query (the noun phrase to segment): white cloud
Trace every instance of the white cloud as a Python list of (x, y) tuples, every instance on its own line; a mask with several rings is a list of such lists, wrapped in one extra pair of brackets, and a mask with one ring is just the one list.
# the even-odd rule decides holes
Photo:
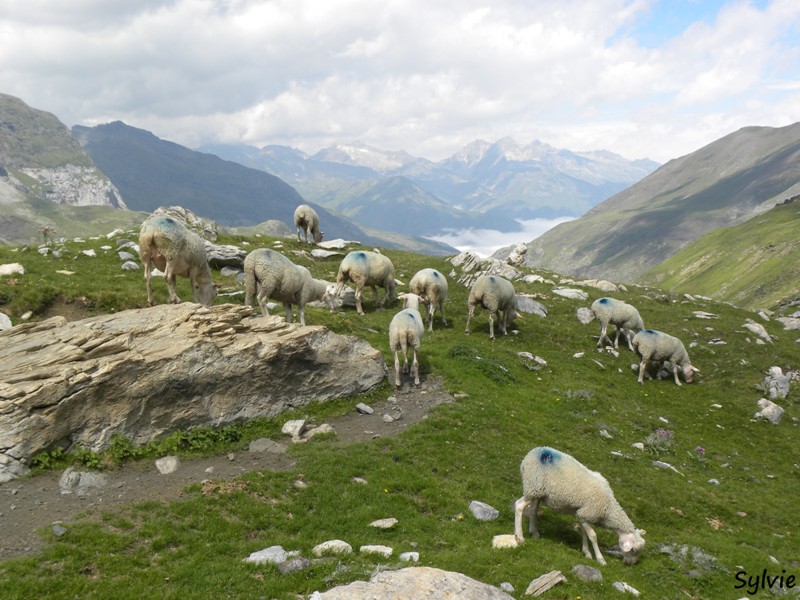
[(672, 32), (656, 45), (646, 45), (631, 34), (657, 4), (647, 0), (498, 0), (487, 5), (486, 1), (368, 0), (149, 0), (137, 2), (114, 0), (4, 2), (0, 20), (0, 91), (18, 96), (33, 107), (52, 112), (67, 124), (94, 124), (118, 119), (187, 146), (217, 140), (285, 144), (313, 152), (332, 143), (359, 139), (382, 149), (401, 149), (436, 160), (451, 155), (476, 138), (493, 141), (509, 135), (524, 143), (536, 139), (575, 150), (609, 149), (629, 158), (650, 157), (660, 161), (686, 154), (744, 125), (784, 125), (800, 120), (798, 85), (800, 78), (800, 5), (794, 0), (765, 2), (729, 1), (712, 17)]
[(540, 218), (527, 220), (518, 220), (523, 229), (517, 232), (502, 232), (497, 230), (479, 229), (470, 228), (456, 231), (450, 230), (443, 234), (429, 238), (434, 240), (448, 244), (462, 251), (470, 250), (482, 257), (488, 257), (501, 248), (509, 246), (532, 241), (557, 225), (574, 219), (571, 217), (562, 217), (555, 219), (544, 219)]

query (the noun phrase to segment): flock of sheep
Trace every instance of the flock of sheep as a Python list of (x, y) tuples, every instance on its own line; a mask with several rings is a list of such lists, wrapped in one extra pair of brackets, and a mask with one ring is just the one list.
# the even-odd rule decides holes
[[(591, 559), (590, 542), (597, 561), (605, 565), (592, 525), (599, 525), (617, 532), (625, 564), (635, 563), (644, 545), (643, 532), (636, 528), (615, 499), (607, 480), (567, 454), (546, 447), (530, 450), (520, 465), (524, 494), (515, 504), (515, 536), (518, 542), (523, 542), (522, 519), (527, 514), (529, 518), (529, 534), (538, 538), (536, 522), (538, 505), (542, 502), (553, 510), (575, 514), (580, 521), (583, 538), (583, 553)], [(377, 309), (395, 298), (396, 286), (393, 264), (389, 258), (377, 252), (352, 251), (341, 261), (335, 285), (313, 278), (308, 270), (271, 249), (255, 249), (244, 260), (246, 304), (250, 305), (256, 299), (264, 316), (268, 315), (267, 299), (284, 303), (287, 322), (292, 322), (292, 305), (298, 306), (301, 325), (305, 325), (304, 306), (311, 301), (323, 301), (332, 311), (347, 282), (355, 284), (355, 301), (358, 314), (363, 315), (362, 296), (365, 287), (372, 287)], [(148, 303), (153, 304), (151, 281), (153, 265), (165, 273), (170, 303), (181, 302), (175, 292), (175, 276), (189, 277), (195, 302), (210, 306), (217, 294), (208, 264), (202, 238), (169, 216), (153, 215), (141, 225), (139, 245), (146, 280)], [(428, 331), (432, 331), (435, 311), (439, 309), (442, 326), (447, 326), (444, 309), (449, 283), (439, 271), (428, 267), (417, 272), (409, 283), (410, 292), (398, 295), (404, 305), (389, 324), (389, 344), (394, 356), (395, 386), (401, 387), (399, 353), (403, 353), (403, 372), (412, 375), (415, 385), (419, 385), (418, 353), (427, 321)], [(638, 381), (641, 385), (649, 363), (669, 364), (677, 384), (679, 368), (689, 384), (695, 372), (682, 341), (663, 332), (645, 329), (642, 318), (632, 305), (612, 298), (602, 298), (592, 303), (590, 318), (597, 318), (601, 327), (599, 346), (611, 341), (607, 334), (609, 324), (616, 327), (615, 348), (621, 335), (641, 358)], [(488, 309), (490, 338), (495, 339), (494, 322), (497, 317), (499, 332), (505, 335), (516, 314), (515, 289), (510, 281), (495, 275), (484, 275), (477, 278), (469, 293), (466, 333), (477, 306)], [(307, 243), (322, 241), (318, 214), (308, 205), (300, 205), (294, 213), (298, 242), (303, 231)], [(384, 288), (383, 298), (379, 297), (377, 286)], [(408, 350), (413, 352), (410, 368), (408, 362)], [(426, 307), (424, 319), (419, 305)]]

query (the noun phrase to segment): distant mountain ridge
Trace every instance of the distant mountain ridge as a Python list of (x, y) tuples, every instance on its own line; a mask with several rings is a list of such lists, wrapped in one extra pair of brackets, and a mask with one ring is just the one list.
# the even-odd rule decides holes
[[(306, 198), (356, 218), (358, 214), (386, 214), (384, 221), (372, 224), (386, 229), (399, 224), (392, 214), (392, 202), (397, 199), (386, 193), (386, 180), (402, 177), (416, 187), (415, 195), (436, 210), (426, 215), (408, 215), (402, 225), (408, 230), (430, 230), (453, 223), (450, 228), (491, 228), (515, 232), (521, 228), (515, 219), (580, 215), (602, 200), (636, 182), (659, 166), (650, 160), (631, 161), (607, 151), (578, 153), (558, 149), (540, 142), (522, 145), (508, 137), (493, 143), (476, 140), (450, 158), (437, 162), (415, 157), (404, 151), (384, 151), (360, 142), (332, 146), (310, 155), (295, 149), (279, 146), (209, 145), (198, 149), (274, 174), (294, 187)], [(368, 208), (362, 205), (366, 199), (379, 205)], [(371, 192), (371, 187), (382, 188)]]
[[(671, 161), (637, 183), (596, 206), (580, 218), (559, 225), (527, 245), (526, 264), (539, 266), (577, 277), (603, 277), (618, 281), (632, 282), (707, 232), (741, 223), (800, 193), (800, 122), (782, 128), (746, 127), (724, 137), (688, 155)], [(501, 257), (507, 250), (497, 253)]]

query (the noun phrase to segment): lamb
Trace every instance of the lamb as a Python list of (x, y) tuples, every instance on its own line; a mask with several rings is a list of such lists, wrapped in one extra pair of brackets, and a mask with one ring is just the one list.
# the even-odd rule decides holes
[(424, 332), (424, 325), (419, 309), (419, 304), (422, 300), (421, 296), (411, 293), (398, 295), (403, 301), (404, 310), (397, 313), (390, 322), (389, 333), (390, 349), (394, 354), (395, 377), (395, 386), (400, 389), (400, 366), (398, 352), (402, 349), (403, 357), (403, 373), (409, 373), (407, 354), (408, 348), (412, 348), (413, 356), (411, 368), (415, 386), (420, 386), (417, 353), (419, 349)]
[(683, 372), (686, 383), (692, 383), (694, 373), (699, 372), (697, 368), (692, 366), (687, 352), (683, 344), (678, 338), (656, 330), (644, 330), (639, 332), (633, 337), (632, 346), (634, 350), (640, 358), (638, 383), (642, 385), (648, 361), (656, 361), (662, 363), (667, 361), (671, 364), (675, 383), (681, 385), (678, 375), (679, 366)]
[(442, 326), (446, 327), (447, 325), (444, 314), (443, 307), (447, 297), (448, 287), (448, 283), (445, 277), (438, 271), (432, 268), (425, 268), (416, 273), (410, 281), (409, 286), (411, 292), (421, 297), (424, 303), (428, 305), (427, 315), (428, 319), (428, 330), (432, 333), (433, 316), (438, 305), (441, 317)]
[(595, 301), (591, 306), (591, 313), (598, 321), (601, 327), (600, 338), (596, 347), (602, 348), (604, 340), (612, 341), (607, 334), (609, 323), (616, 326), (616, 334), (613, 347), (618, 349), (619, 335), (623, 332), (630, 348), (633, 352), (632, 339), (632, 330), (640, 331), (645, 328), (642, 318), (636, 308), (620, 300), (604, 297)]
[(307, 268), (293, 263), (282, 254), (270, 249), (262, 248), (251, 251), (245, 258), (244, 265), (246, 296), (245, 304), (250, 306), (255, 295), (263, 315), (268, 317), (267, 299), (277, 300), (284, 304), (287, 324), (293, 322), (292, 305), (297, 305), (301, 325), (305, 327), (304, 308), (307, 303), (320, 299), (333, 309), (333, 286), (322, 280), (314, 279)]
[(324, 233), (319, 230), (319, 217), (315, 210), (308, 205), (302, 204), (297, 207), (294, 213), (294, 222), (297, 228), (297, 241), (301, 242), (300, 234), (303, 230), (305, 234), (305, 242), (309, 244), (309, 233), (313, 237), (314, 243), (318, 244), (322, 241)]
[[(396, 284), (394, 276), (394, 266), (389, 258), (376, 252), (360, 251), (356, 251), (348, 253), (341, 263), (337, 274), (336, 291), (336, 297), (340, 296), (345, 285), (348, 281), (352, 281), (356, 286), (355, 295), (356, 308), (359, 315), (364, 315), (361, 301), (364, 286), (370, 286), (374, 293), (377, 310), (381, 310), (385, 303), (394, 299)], [(379, 300), (376, 285), (385, 288), (385, 293), (383, 299)]]
[(558, 512), (575, 514), (581, 524), (582, 536), (582, 551), (587, 558), (592, 558), (588, 543), (592, 544), (595, 559), (602, 565), (606, 564), (598, 546), (597, 537), (592, 525), (597, 525), (616, 531), (625, 564), (635, 564), (645, 544), (644, 531), (638, 530), (616, 500), (607, 480), (599, 473), (590, 470), (571, 456), (548, 447), (536, 447), (527, 454), (520, 465), (524, 495), (515, 502), (515, 537), (520, 544), (524, 541), (522, 522), (525, 511), (529, 511), (529, 532), (534, 539), (539, 537), (536, 521), (540, 502)]
[(169, 293), (168, 302), (176, 304), (182, 302), (176, 293), (176, 276), (188, 277), (192, 288), (193, 300), (206, 306), (211, 306), (217, 294), (217, 289), (213, 281), (205, 249), (205, 243), (202, 237), (188, 229), (178, 221), (170, 217), (162, 215), (152, 215), (141, 224), (139, 239), (139, 252), (144, 268), (148, 305), (154, 306), (151, 281), (153, 265), (164, 273)]
[(516, 309), (515, 290), (510, 281), (495, 275), (483, 275), (478, 277), (471, 289), (468, 299), (468, 313), (465, 333), (470, 334), (469, 324), (477, 306), (480, 305), (490, 311), (489, 318), (490, 339), (495, 339), (493, 321), (493, 315), (497, 313), (500, 332), (507, 336), (507, 326), (518, 316)]

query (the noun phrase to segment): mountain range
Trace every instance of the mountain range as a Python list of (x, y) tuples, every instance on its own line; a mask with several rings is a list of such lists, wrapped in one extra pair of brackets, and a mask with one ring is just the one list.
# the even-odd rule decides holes
[(454, 230), (470, 228), (494, 229), (506, 232), (521, 230), (517, 219), (546, 218), (580, 215), (596, 204), (644, 177), (658, 167), (658, 163), (646, 159), (632, 161), (607, 151), (579, 153), (553, 147), (537, 141), (524, 146), (507, 137), (493, 143), (477, 140), (447, 159), (437, 162), (412, 156), (404, 151), (384, 151), (360, 142), (331, 146), (312, 155), (284, 146), (210, 145), (198, 149), (275, 175), (293, 186), (306, 198), (366, 225), (425, 235), (439, 234), (448, 229)]
[[(708, 232), (741, 224), (800, 193), (800, 122), (784, 127), (746, 127), (728, 135), (688, 155), (670, 161), (637, 183), (599, 204), (579, 218), (559, 225), (527, 244), (526, 264), (540, 266), (577, 277), (601, 277), (617, 281), (635, 282), (647, 272)], [(509, 248), (497, 252), (498, 257), (509, 253)]]

